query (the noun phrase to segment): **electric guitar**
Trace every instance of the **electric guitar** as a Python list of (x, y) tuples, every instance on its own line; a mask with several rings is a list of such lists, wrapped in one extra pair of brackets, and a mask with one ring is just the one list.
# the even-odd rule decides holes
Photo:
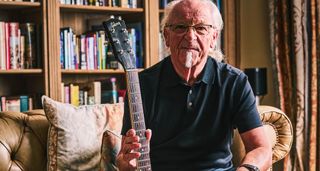
[(103, 23), (106, 32), (107, 37), (111, 44), (114, 56), (120, 62), (124, 69), (126, 73), (127, 91), (129, 106), (130, 115), (132, 128), (135, 129), (136, 133), (140, 139), (141, 147), (138, 151), (142, 154), (137, 160), (137, 171), (151, 171), (151, 165), (149, 151), (149, 145), (146, 139), (145, 132), (146, 128), (144, 119), (144, 115), (141, 96), (139, 79), (138, 74), (138, 70), (136, 67), (136, 59), (134, 53), (132, 49), (126, 28), (125, 22), (119, 18), (117, 19), (113, 17)]

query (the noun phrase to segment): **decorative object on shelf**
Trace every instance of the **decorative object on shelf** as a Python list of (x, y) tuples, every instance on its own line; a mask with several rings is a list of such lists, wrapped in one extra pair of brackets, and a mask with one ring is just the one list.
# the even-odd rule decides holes
[(267, 69), (265, 68), (246, 68), (244, 71), (247, 76), (248, 76), (248, 80), (252, 88), (253, 92), (256, 97), (256, 102), (258, 106), (260, 103), (260, 96), (263, 96), (267, 94)]

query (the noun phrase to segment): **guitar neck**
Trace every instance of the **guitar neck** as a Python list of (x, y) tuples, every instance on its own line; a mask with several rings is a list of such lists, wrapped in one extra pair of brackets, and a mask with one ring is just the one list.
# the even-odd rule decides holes
[(143, 109), (141, 95), (140, 86), (138, 74), (138, 70), (136, 69), (132, 69), (134, 70), (127, 70), (126, 74), (127, 84), (127, 89), (129, 105), (130, 115), (132, 128), (135, 130), (140, 139), (141, 147), (139, 151), (141, 154), (137, 161), (137, 171), (151, 171), (151, 165), (149, 151), (150, 151), (149, 147), (149, 143), (147, 141), (145, 134), (146, 129)]

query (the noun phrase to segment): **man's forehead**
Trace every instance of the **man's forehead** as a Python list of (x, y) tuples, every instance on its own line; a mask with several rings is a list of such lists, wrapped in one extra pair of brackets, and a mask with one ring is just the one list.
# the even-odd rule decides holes
[(199, 0), (197, 3), (193, 2), (188, 3), (185, 1), (183, 1), (179, 3), (172, 9), (171, 17), (170, 15), (170, 21), (183, 22), (189, 22), (187, 23), (194, 22), (205, 22), (206, 20), (210, 20), (211, 16), (210, 10), (208, 6), (204, 3), (199, 3)]

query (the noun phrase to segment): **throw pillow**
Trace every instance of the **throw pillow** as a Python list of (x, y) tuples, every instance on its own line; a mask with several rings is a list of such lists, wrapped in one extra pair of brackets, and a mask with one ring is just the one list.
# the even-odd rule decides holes
[[(115, 120), (114, 118), (122, 118), (123, 114), (123, 104), (111, 104), (91, 105), (76, 107), (70, 104), (66, 104), (58, 102), (48, 97), (44, 96), (42, 97), (43, 103), (43, 107), (47, 118), (50, 123), (48, 137), (48, 171), (65, 170), (106, 170), (100, 166), (105, 166), (111, 164), (104, 161), (101, 155), (101, 150), (108, 148), (112, 151), (114, 148), (116, 152), (119, 147), (108, 144), (102, 146), (102, 140), (104, 132), (111, 132), (118, 136), (117, 142), (120, 138), (118, 135), (121, 129), (111, 130), (115, 125), (120, 124), (122, 125), (122, 121), (118, 123), (119, 119)], [(109, 158), (116, 158), (113, 156)]]

